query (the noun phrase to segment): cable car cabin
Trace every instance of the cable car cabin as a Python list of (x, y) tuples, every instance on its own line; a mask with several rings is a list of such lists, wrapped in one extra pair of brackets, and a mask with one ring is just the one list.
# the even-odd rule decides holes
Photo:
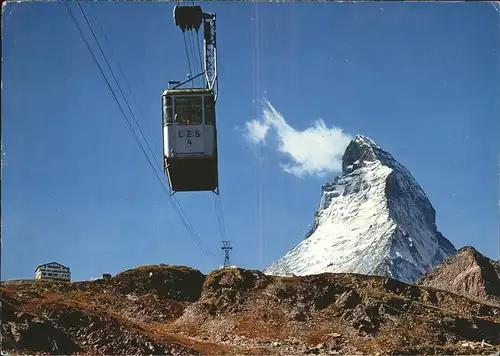
[(212, 90), (204, 89), (169, 89), (164, 91), (162, 95), (163, 117), (163, 145), (164, 167), (169, 179), (170, 186), (174, 193), (178, 191), (218, 191), (217, 139), (216, 134), (215, 115), (214, 94)]

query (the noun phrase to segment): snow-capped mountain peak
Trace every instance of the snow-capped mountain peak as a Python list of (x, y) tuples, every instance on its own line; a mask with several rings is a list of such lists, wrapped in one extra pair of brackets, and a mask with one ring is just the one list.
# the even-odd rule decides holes
[(356, 164), (360, 164), (363, 162), (372, 162), (377, 160), (377, 156), (376, 152), (381, 149), (374, 141), (367, 137), (361, 135), (357, 135), (350, 143), (347, 147), (345, 152), (343, 156), (343, 173), (345, 173), (347, 168)]
[(327, 272), (346, 272), (366, 274), (384, 275), (407, 282), (413, 282), (422, 274), (427, 272), (456, 251), (452, 244), (438, 232), (435, 223), (435, 211), (424, 192), (407, 169), (368, 137), (357, 135), (348, 145), (343, 155), (342, 174), (323, 186), (321, 200), (311, 229), (304, 240), (268, 268), (264, 273), (281, 275), (286, 274), (306, 275)]

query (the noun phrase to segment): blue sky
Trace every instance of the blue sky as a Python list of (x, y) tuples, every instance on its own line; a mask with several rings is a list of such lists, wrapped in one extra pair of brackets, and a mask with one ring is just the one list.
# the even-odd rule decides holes
[[(333, 177), (346, 140), (358, 133), (372, 138), (412, 172), (437, 210), (437, 227), (458, 248), (471, 244), (491, 258), (499, 259), (499, 191), (500, 43), (499, 12), (489, 3), (202, 3), (204, 11), (217, 13), (220, 97), (217, 106), (220, 159), (221, 199), (228, 239), (233, 240), (232, 263), (244, 268), (263, 269), (298, 243), (307, 231), (319, 201), (321, 184)], [(184, 227), (127, 126), (64, 4), (24, 2), (5, 5), (3, 14), (2, 111), (2, 279), (31, 278), (36, 265), (55, 260), (72, 268), (72, 280), (82, 280), (146, 264), (162, 263), (191, 266), (205, 273), (223, 264), (220, 235), (211, 193), (179, 193), (178, 200), (207, 249), (216, 256), (204, 254)], [(173, 25), (173, 3), (105, 2), (93, 5), (114, 50), (105, 41), (89, 3), (82, 4), (158, 161), (161, 157), (161, 119), (160, 96), (170, 79), (182, 79), (188, 71), (181, 30)], [(248, 133), (258, 134), (266, 99), (285, 120), (281, 130), (269, 129), (265, 144), (252, 142)], [(111, 76), (75, 3), (71, 7), (111, 81)], [(326, 132), (334, 134), (332, 142), (319, 141), (317, 147), (309, 143)], [(116, 65), (118, 60), (133, 94), (130, 93)]]

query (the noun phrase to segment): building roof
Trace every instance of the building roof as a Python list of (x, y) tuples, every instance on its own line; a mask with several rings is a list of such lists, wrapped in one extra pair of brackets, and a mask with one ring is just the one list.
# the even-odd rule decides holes
[(47, 263), (40, 265), (36, 267), (35, 272), (40, 268), (51, 264), (55, 264), (60, 266), (69, 270), (69, 267), (67, 267), (59, 263), (55, 262), (51, 262)]
[(187, 95), (192, 95), (196, 94), (205, 95), (212, 95), (214, 94), (213, 90), (209, 89), (199, 88), (179, 88), (175, 89), (167, 89), (163, 91), (162, 96), (169, 95), (176, 95), (180, 96)]

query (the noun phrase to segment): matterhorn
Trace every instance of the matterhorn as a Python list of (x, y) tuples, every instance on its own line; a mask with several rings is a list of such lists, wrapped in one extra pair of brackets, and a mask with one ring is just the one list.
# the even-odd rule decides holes
[(435, 211), (425, 193), (408, 170), (368, 137), (357, 135), (348, 145), (342, 157), (342, 173), (322, 187), (322, 194), (319, 206), (315, 214), (312, 228), (303, 240), (263, 272), (274, 275), (307, 275), (327, 272), (342, 273), (352, 273), (387, 276), (408, 283), (414, 283), (418, 277), (434, 268), (446, 259), (456, 253), (456, 249), (437, 229), (435, 222)]

